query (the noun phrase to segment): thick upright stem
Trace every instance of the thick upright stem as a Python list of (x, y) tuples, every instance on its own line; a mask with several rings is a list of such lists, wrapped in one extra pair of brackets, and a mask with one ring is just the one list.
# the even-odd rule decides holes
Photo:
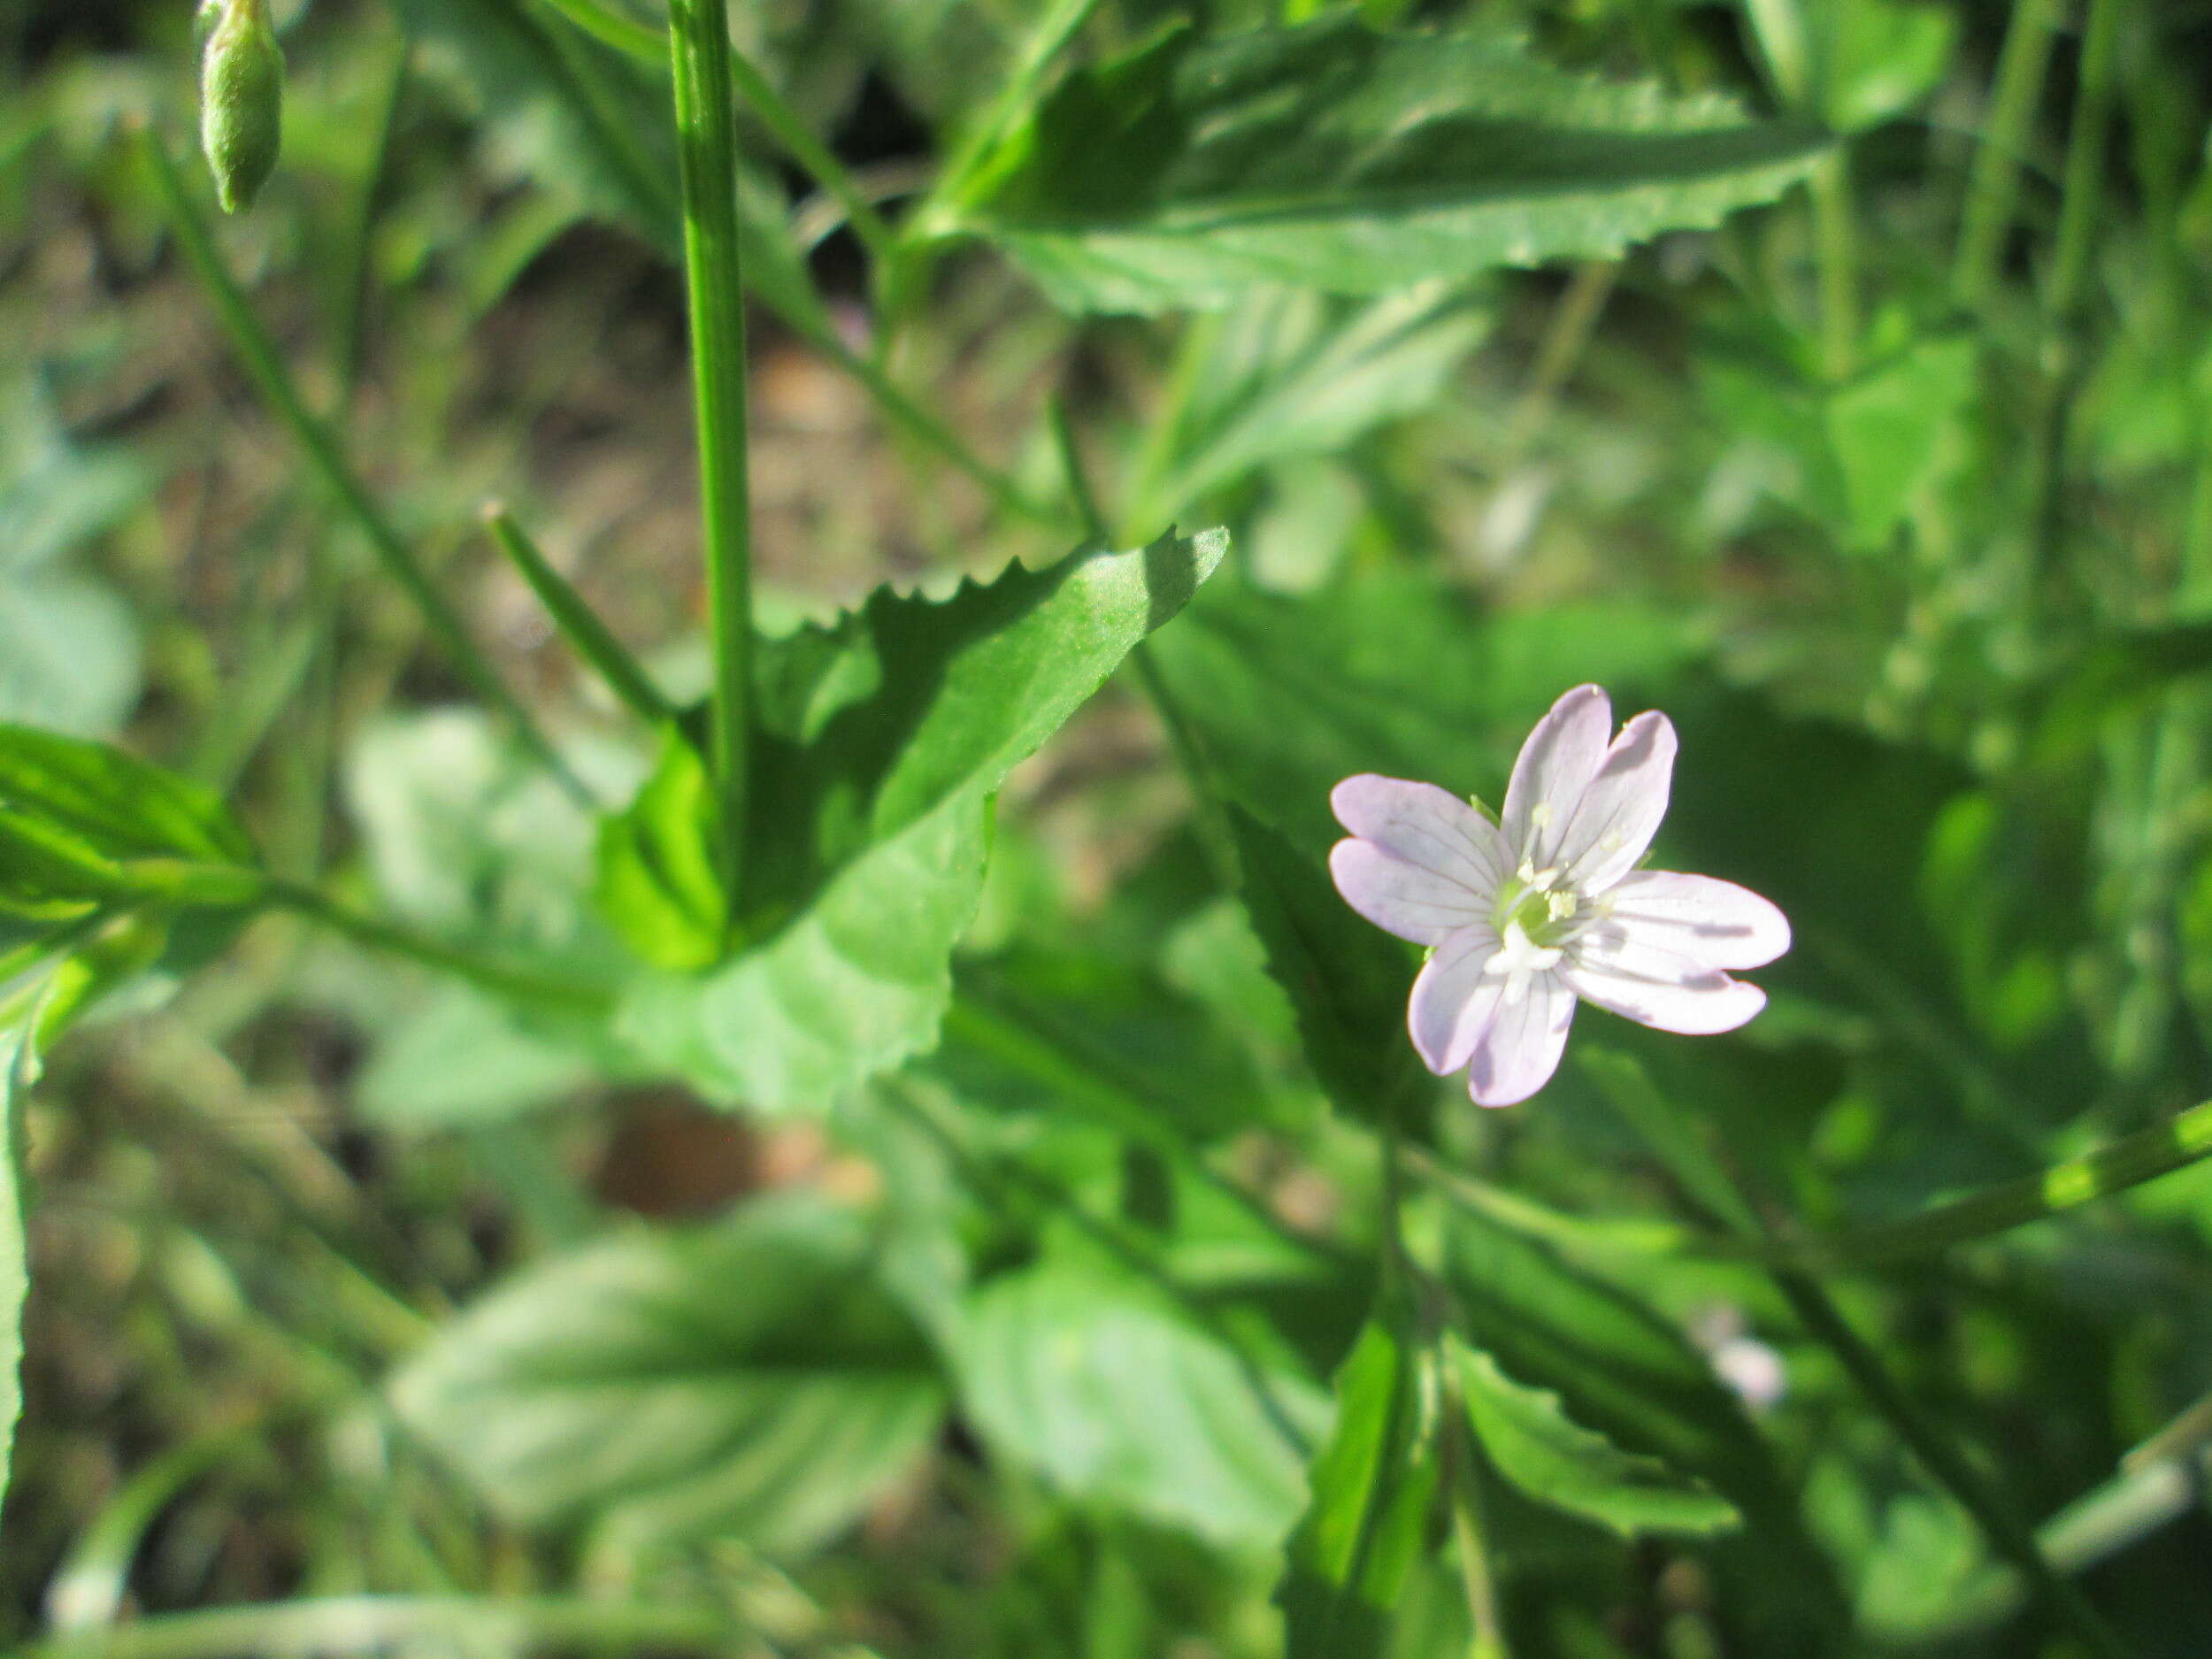
[(1974, 162), (1956, 250), (1952, 288), (1961, 302), (1971, 305), (1982, 301), (1997, 275), (2005, 237), (2017, 202), (2021, 163), (2025, 153), (2061, 10), (2061, 0), (2016, 0), (2000, 55), (1992, 101)]
[(737, 214), (737, 180), (731, 54), (726, 0), (671, 0), (669, 35), (680, 155), (710, 626), (713, 657), (710, 762), (717, 780), (726, 841), (726, 876), (734, 892), (745, 812), (751, 635), (744, 322)]

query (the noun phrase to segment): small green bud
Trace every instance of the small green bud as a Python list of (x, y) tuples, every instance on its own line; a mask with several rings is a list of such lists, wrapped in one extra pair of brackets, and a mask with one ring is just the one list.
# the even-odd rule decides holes
[(204, 0), (197, 19), (204, 27), (213, 18), (213, 28), (206, 35), (202, 60), (202, 139), (223, 210), (233, 214), (248, 209), (273, 171), (280, 144), (284, 60), (271, 24), (266, 0)]

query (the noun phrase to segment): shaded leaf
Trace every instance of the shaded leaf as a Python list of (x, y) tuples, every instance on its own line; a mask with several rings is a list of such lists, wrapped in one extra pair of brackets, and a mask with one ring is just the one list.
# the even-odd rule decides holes
[(1429, 1090), (1429, 1079), (1411, 1048), (1405, 1028), (1405, 1003), (1415, 970), (1414, 952), (1353, 912), (1337, 892), (1325, 866), (1236, 804), (1229, 806), (1240, 872), (1240, 893), (1265, 951), (1269, 973), (1290, 997), (1306, 1058), (1340, 1111), (1370, 1120), (1409, 1111)]
[(166, 857), (217, 864), (253, 864), (257, 857), (252, 841), (219, 797), (203, 786), (142, 761), (113, 747), (17, 726), (0, 726), (0, 805), (72, 833), (111, 860)]
[(1272, 1545), (1281, 1539), (1300, 1509), (1302, 1455), (1297, 1440), (1326, 1414), (1326, 1396), (1286, 1361), (1240, 1352), (1164, 1291), (1118, 1268), (1057, 1258), (998, 1277), (971, 1295), (961, 1349), (960, 1376), (964, 1412), (993, 1448), (1034, 1469), (1073, 1499), (1129, 1511), (1223, 1544)]
[(1336, 1419), (1330, 1437), (1308, 1471), (1309, 1506), (1286, 1545), (1286, 1573), (1275, 1595), (1285, 1612), (1287, 1659), (1356, 1659), (1385, 1654), (1392, 1614), (1424, 1541), (1424, 1528), (1440, 1475), (1417, 1364), (1401, 1338), (1379, 1322), (1370, 1322), (1336, 1376)]
[(1425, 408), (1442, 391), (1455, 368), (1488, 331), (1493, 317), (1486, 305), (1430, 283), (1353, 310), (1309, 290), (1286, 289), (1259, 296), (1225, 316), (1174, 436), (1175, 469), (1149, 494), (1140, 516), (1157, 522), (1171, 519), (1194, 502), (1270, 463), (1340, 451), (1371, 427)]
[(942, 1394), (924, 1335), (876, 1279), (872, 1232), (856, 1216), (807, 1194), (759, 1200), (710, 1227), (643, 1231), (611, 1238), (527, 1271), (470, 1309), (393, 1379), (390, 1396), (404, 1420), (473, 1482), (491, 1507), (526, 1525), (574, 1525), (609, 1531), (640, 1547), (730, 1536), (778, 1555), (806, 1551), (840, 1532), (921, 1455), (941, 1417)]
[(1676, 1475), (1655, 1458), (1625, 1453), (1604, 1437), (1571, 1421), (1556, 1393), (1525, 1386), (1503, 1373), (1491, 1356), (1448, 1333), (1445, 1348), (1478, 1442), (1502, 1476), (1532, 1499), (1597, 1522), (1627, 1537), (1650, 1532), (1707, 1533), (1732, 1529), (1741, 1523), (1735, 1508), (1698, 1480)]
[(721, 969), (699, 979), (649, 979), (632, 989), (619, 1019), (637, 1050), (713, 1094), (772, 1110), (824, 1110), (838, 1093), (933, 1046), (950, 992), (950, 954), (979, 902), (991, 798), (1016, 764), (1034, 751), (1095, 691), (1134, 645), (1179, 611), (1222, 558), (1226, 538), (1217, 531), (1124, 553), (1079, 555), (1040, 572), (1015, 567), (989, 585), (966, 584), (941, 603), (879, 593), (854, 618), (764, 646), (764, 716), (790, 722), (759, 742), (742, 869), (743, 928), (757, 942)]
[(1227, 304), (1254, 287), (1287, 283), (1347, 294), (1391, 291), (1430, 278), (1463, 279), (1486, 267), (1609, 255), (1663, 231), (1711, 226), (1733, 209), (1776, 197), (1825, 150), (1828, 140), (1806, 126), (1751, 121), (1722, 99), (1671, 99), (1652, 83), (1611, 84), (1548, 66), (1502, 33), (1383, 35), (1344, 12), (1302, 26), (1211, 38), (1176, 27), (1120, 59), (1073, 73), (990, 156), (948, 228), (983, 234), (1005, 250), (1066, 310), (1143, 311)]
[(656, 967), (681, 970), (706, 967), (722, 957), (727, 933), (727, 899), (713, 854), (719, 820), (713, 783), (697, 750), (672, 724), (663, 732), (658, 762), (627, 810), (602, 818), (598, 833), (595, 897), (601, 912), (640, 957)]

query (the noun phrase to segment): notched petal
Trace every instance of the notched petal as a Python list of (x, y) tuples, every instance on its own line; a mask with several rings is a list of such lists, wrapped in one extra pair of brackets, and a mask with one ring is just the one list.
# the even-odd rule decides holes
[(1526, 857), (1540, 867), (1553, 864), (1560, 839), (1605, 757), (1611, 729), (1611, 706), (1605, 692), (1595, 685), (1583, 685), (1563, 695), (1533, 729), (1517, 757), (1501, 818), (1501, 829), (1513, 864)]
[(1356, 838), (1337, 842), (1328, 860), (1335, 885), (1347, 903), (1367, 920), (1397, 936), (1424, 946), (1434, 946), (1453, 931), (1482, 918), (1486, 913), (1486, 901), (1460, 880), (1409, 863), (1371, 841)]
[(1499, 1000), (1471, 1050), (1468, 1080), (1470, 1094), (1478, 1104), (1492, 1108), (1516, 1104), (1532, 1096), (1551, 1079), (1559, 1063), (1575, 1012), (1576, 996), (1556, 972), (1534, 975), (1517, 1001)]
[(1661, 947), (1717, 969), (1748, 969), (1765, 965), (1788, 951), (1792, 941), (1790, 925), (1783, 912), (1769, 900), (1733, 883), (1699, 875), (1658, 871), (1639, 871), (1624, 877), (1608, 894), (1612, 922), (1629, 934), (1640, 934)]
[(1331, 803), (1336, 816), (1347, 830), (1404, 862), (1455, 881), (1485, 898), (1494, 894), (1509, 869), (1496, 828), (1468, 802), (1433, 784), (1362, 773), (1343, 780), (1332, 791)]

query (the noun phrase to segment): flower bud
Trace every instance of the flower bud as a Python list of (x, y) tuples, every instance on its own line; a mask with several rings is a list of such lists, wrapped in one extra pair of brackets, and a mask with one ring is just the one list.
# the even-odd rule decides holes
[(266, 0), (205, 0), (197, 19), (204, 27), (213, 15), (213, 28), (207, 34), (202, 57), (202, 142), (225, 211), (234, 214), (248, 208), (275, 167), (280, 142), (284, 59), (273, 31)]

